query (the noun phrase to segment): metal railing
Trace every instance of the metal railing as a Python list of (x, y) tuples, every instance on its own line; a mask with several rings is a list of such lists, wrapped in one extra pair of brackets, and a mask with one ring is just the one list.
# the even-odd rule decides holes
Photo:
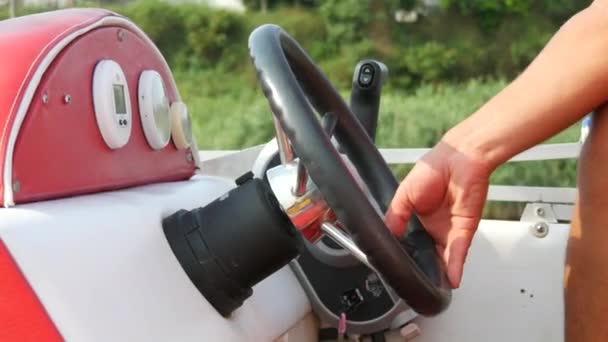
[[(493, 201), (522, 202), (533, 202), (559, 204), (573, 204), (576, 196), (576, 189), (563, 187), (541, 187), (523, 186), (491, 185), (488, 195), (488, 200)], [(217, 168), (210, 173), (217, 175), (224, 175), (230, 177), (248, 170), (246, 166), (252, 164), (264, 145), (260, 145), (243, 151), (231, 150), (221, 150), (199, 151), (203, 169)], [(512, 158), (509, 162), (536, 161), (566, 159), (577, 159), (581, 149), (581, 143), (552, 144), (536, 146)], [(388, 164), (412, 164), (416, 162), (431, 149), (424, 148), (381, 148), (380, 151)]]
[[(523, 220), (534, 220), (540, 218), (550, 221), (570, 221), (577, 193), (576, 188), (568, 187), (544, 187), (500, 185), (490, 185), (487, 200), (499, 202), (513, 202), (528, 203), (521, 218)], [(257, 146), (240, 151), (236, 150), (222, 150), (200, 151), (199, 155), (202, 162), (203, 173), (234, 178), (250, 170), (258, 157), (262, 154), (268, 153), (267, 148), (271, 143)], [(569, 159), (578, 159), (582, 145), (589, 131), (591, 124), (591, 117), (589, 114), (583, 121), (579, 141), (571, 143), (537, 145), (513, 157), (509, 162), (541, 161)], [(394, 165), (405, 164), (414, 164), (431, 150), (427, 148), (380, 148), (380, 152), (388, 164)]]

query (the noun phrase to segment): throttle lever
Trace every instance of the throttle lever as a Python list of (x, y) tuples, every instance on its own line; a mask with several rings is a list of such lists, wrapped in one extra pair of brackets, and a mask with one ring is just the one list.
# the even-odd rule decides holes
[(388, 79), (388, 69), (385, 64), (375, 60), (370, 59), (360, 61), (355, 68), (353, 77), (350, 106), (352, 112), (362, 125), (369, 136), (374, 142), (376, 133), (379, 111), (381, 92), (383, 86)]

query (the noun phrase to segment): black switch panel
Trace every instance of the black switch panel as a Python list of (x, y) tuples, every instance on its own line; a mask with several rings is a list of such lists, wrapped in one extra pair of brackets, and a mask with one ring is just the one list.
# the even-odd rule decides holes
[(350, 322), (370, 322), (386, 315), (395, 305), (387, 289), (380, 284), (375, 287), (369, 287), (366, 283), (370, 277), (370, 270), (365, 265), (359, 264), (347, 267), (334, 267), (323, 262), (312, 255), (308, 248), (303, 248), (300, 256), (296, 261), (310, 287), (314, 292), (314, 296), (323, 304), (324, 310), (327, 310), (336, 317), (345, 312)]
[(372, 84), (374, 80), (374, 76), (375, 72), (374, 67), (370, 64), (366, 64), (361, 67), (359, 76), (358, 81), (359, 81), (359, 85), (363, 87), (368, 87)]
[(340, 301), (343, 305), (346, 313), (350, 312), (359, 306), (364, 300), (363, 296), (358, 288), (354, 288), (344, 292), (340, 297)]

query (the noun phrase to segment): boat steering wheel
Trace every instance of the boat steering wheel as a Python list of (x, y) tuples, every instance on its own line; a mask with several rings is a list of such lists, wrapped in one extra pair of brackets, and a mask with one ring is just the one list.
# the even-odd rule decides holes
[[(400, 243), (387, 228), (381, 215), (371, 201), (375, 201), (381, 212), (385, 213), (398, 186), (398, 182), (372, 141), (337, 91), (294, 39), (276, 25), (265, 25), (256, 29), (249, 38), (249, 51), (261, 85), (274, 116), (282, 163), (293, 162), (292, 147), (299, 158), (297, 184), (291, 191), (297, 195), (306, 191), (308, 175), (340, 223), (349, 234), (356, 246), (364, 253), (371, 264), (402, 299), (417, 313), (427, 316), (436, 315), (448, 307), (451, 297), (451, 290), (445, 274), (443, 263), (436, 252), (433, 241), (415, 215), (409, 220), (407, 232)], [(352, 172), (332, 142), (333, 135), (341, 148), (358, 171)], [(359, 176), (374, 197), (370, 202), (358, 180)], [(315, 110), (322, 115), (322, 121), (318, 120)]]

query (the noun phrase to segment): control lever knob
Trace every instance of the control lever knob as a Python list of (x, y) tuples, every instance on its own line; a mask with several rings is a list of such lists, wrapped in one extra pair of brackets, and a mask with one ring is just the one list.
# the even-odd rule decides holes
[(385, 64), (375, 60), (361, 60), (357, 65), (354, 71), (350, 104), (351, 110), (365, 129), (372, 140), (375, 140), (379, 110), (381, 91), (383, 86), (388, 79), (388, 69)]

